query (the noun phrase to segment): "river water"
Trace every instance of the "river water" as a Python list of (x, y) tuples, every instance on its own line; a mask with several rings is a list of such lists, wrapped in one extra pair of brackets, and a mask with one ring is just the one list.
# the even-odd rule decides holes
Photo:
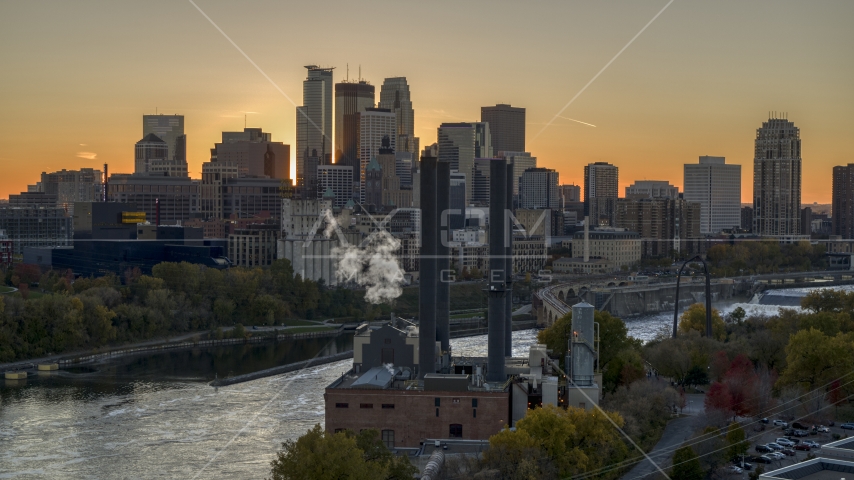
[[(177, 478), (262, 478), (269, 473), (269, 464), (283, 441), (296, 438), (314, 425), (324, 423), (323, 389), (351, 366), (351, 359), (217, 389), (207, 385), (215, 376), (225, 377), (351, 349), (352, 335), (333, 338), (179, 351), (125, 358), (68, 373), (32, 377), (21, 384), (13, 382), (0, 383), (0, 479)], [(776, 290), (760, 304), (731, 302), (714, 306), (727, 313), (740, 305), (751, 314), (772, 314), (806, 292), (802, 289)], [(626, 322), (630, 334), (647, 341), (672, 324), (672, 313), (630, 318)], [(486, 335), (451, 340), (455, 355), (486, 356)], [(514, 356), (524, 355), (537, 338), (535, 330), (513, 332)]]

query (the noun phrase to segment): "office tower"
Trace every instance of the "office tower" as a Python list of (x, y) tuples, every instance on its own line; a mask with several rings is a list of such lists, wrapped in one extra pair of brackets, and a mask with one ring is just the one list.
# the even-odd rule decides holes
[[(482, 122), (468, 122), (466, 123), (445, 123), (438, 127), (438, 157), (440, 161), (450, 162), (452, 171), (463, 173), (473, 178), (474, 168), (474, 159), (481, 158), (493, 158), (489, 125)], [(467, 190), (466, 197), (467, 204), (472, 201), (472, 192)]]
[(741, 229), (748, 232), (752, 231), (753, 225), (753, 207), (749, 206), (742, 206), (741, 209)]
[(618, 167), (605, 162), (595, 162), (584, 167), (584, 188), (585, 216), (589, 217), (591, 225), (614, 225), (615, 217), (616, 200), (618, 196)]
[(854, 164), (849, 164), (845, 166), (835, 166), (832, 173), (833, 177), (832, 182), (832, 234), (841, 236), (844, 239), (850, 239), (854, 238)]
[(522, 176), (523, 172), (529, 169), (537, 167), (537, 158), (532, 156), (529, 152), (519, 151), (501, 151), (493, 149), (497, 152), (497, 158), (504, 158), (508, 164), (513, 164), (513, 190), (512, 192), (514, 205), (519, 205), (519, 182)]
[(789, 237), (800, 235), (801, 167), (801, 142), (798, 128), (786, 118), (778, 118), (772, 117), (757, 130), (755, 143), (754, 164), (754, 224), (753, 233), (763, 236)]
[(465, 200), (466, 188), (466, 174), (453, 171), (450, 175), (450, 207), (451, 211), (449, 214), (450, 230), (456, 230), (465, 228), (465, 214), (466, 204)]
[(211, 163), (229, 163), (237, 165), (239, 176), (264, 176), (284, 180), (290, 180), (290, 146), (279, 142), (272, 142), (270, 133), (266, 133), (260, 128), (246, 128), (241, 132), (222, 132), (222, 142), (216, 144), (211, 150)]
[(362, 203), (366, 206), (370, 207), (371, 211), (377, 211), (381, 210), (382, 204), (382, 170), (376, 158), (372, 157), (365, 169), (365, 197)]
[(340, 208), (347, 204), (353, 197), (353, 167), (349, 165), (322, 165), (317, 167), (318, 198), (326, 198), (326, 195), (331, 192), (333, 200), (332, 205), (337, 208)]
[(335, 164), (357, 167), (359, 157), (357, 149), (359, 133), (358, 126), (358, 114), (368, 108), (374, 107), (375, 99), (375, 87), (360, 79), (358, 82), (344, 82), (335, 84)]
[(156, 169), (159, 170), (170, 165), (168, 144), (163, 140), (151, 132), (135, 144), (135, 153), (134, 157), (135, 163), (135, 167), (134, 172), (138, 174), (147, 174)]
[(308, 71), (307, 77), (303, 84), (303, 106), (297, 107), (296, 112), (296, 128), (297, 132), (296, 149), (296, 170), (298, 191), (307, 198), (312, 197), (317, 193), (311, 190), (317, 186), (307, 186), (305, 180), (307, 172), (316, 175), (316, 165), (325, 165), (331, 163), (332, 146), (333, 68), (325, 68), (314, 65), (309, 65), (305, 67)]
[(573, 184), (569, 184), (565, 185), (559, 185), (559, 195), (561, 199), (561, 208), (565, 208), (567, 203), (574, 203), (582, 201), (581, 192), (581, 187)]
[(74, 202), (96, 202), (102, 200), (102, 182), (101, 171), (90, 168), (83, 168), (79, 170), (63, 170), (50, 173), (42, 172), (40, 185), (41, 191), (49, 195), (56, 195), (56, 205), (66, 210), (69, 215), (73, 215)]
[(222, 186), (223, 218), (249, 218), (261, 216), (266, 211), (272, 219), (279, 220), (281, 213), (282, 191), (282, 180), (273, 178), (246, 176), (241, 176), (223, 179)]
[(414, 136), (414, 112), (412, 105), (409, 88), (406, 77), (392, 77), (385, 79), (381, 88), (378, 107), (386, 108), (395, 113), (397, 121), (397, 130), (396, 151), (410, 153), (415, 159), (419, 154), (419, 138)]
[(527, 209), (557, 209), (560, 207), (559, 202), (559, 193), (558, 189), (559, 181), (559, 175), (557, 171), (551, 169), (541, 168), (534, 168), (524, 171), (519, 185), (520, 197), (520, 208)]
[(158, 225), (178, 225), (198, 216), (200, 200), (199, 195), (199, 181), (184, 177), (120, 174), (113, 174), (109, 177), (107, 191), (107, 201), (112, 202), (135, 204), (138, 211), (145, 212), (147, 220)]
[(690, 253), (697, 251), (700, 234), (700, 205), (677, 198), (652, 198), (638, 199), (627, 198), (616, 200), (615, 222), (612, 226), (639, 233), (642, 240), (642, 256), (647, 257), (660, 257), (669, 256), (674, 252), (686, 250)]
[(381, 205), (387, 209), (402, 208), (412, 208), (412, 193), (411, 189), (405, 189), (401, 188), (401, 180), (397, 173), (397, 164), (395, 152), (388, 146), (384, 139), (384, 144), (375, 159), (380, 168), (380, 173)]
[(496, 104), (498, 105), (481, 108), (481, 122), (485, 122), (489, 124), (491, 135), (491, 145), (495, 152), (507, 151), (520, 152), (525, 152), (525, 128), (526, 112), (525, 108), (515, 107), (505, 104)]
[(486, 158), (475, 158), (473, 172), (470, 174), (471, 184), (467, 185), (466, 196), (467, 194), (466, 206), (472, 205), (485, 207), (489, 206), (490, 194), (491, 165), (492, 159)]
[(411, 153), (404, 151), (396, 151), (395, 156), (396, 174), (400, 179), (401, 187), (412, 189), (413, 162), (413, 156)]
[(164, 160), (186, 165), (187, 161), (186, 154), (186, 136), (184, 133), (184, 115), (167, 115), (160, 114), (156, 115), (143, 115), (143, 139), (152, 134), (167, 143), (168, 153)]
[(679, 194), (678, 187), (671, 185), (668, 181), (650, 180), (638, 180), (625, 188), (625, 198), (678, 198)]
[(686, 201), (699, 203), (701, 207), (701, 234), (715, 234), (727, 229), (738, 228), (741, 224), (741, 165), (726, 164), (724, 157), (700, 156), (698, 164), (684, 164), (684, 197)]
[(379, 154), (385, 138), (388, 139), (389, 148), (393, 151), (395, 150), (395, 133), (397, 128), (395, 114), (388, 109), (380, 108), (369, 108), (357, 114), (359, 133), (359, 142), (357, 146), (359, 157), (359, 184), (354, 177), (354, 194), (361, 203), (365, 202), (366, 169), (372, 158)]

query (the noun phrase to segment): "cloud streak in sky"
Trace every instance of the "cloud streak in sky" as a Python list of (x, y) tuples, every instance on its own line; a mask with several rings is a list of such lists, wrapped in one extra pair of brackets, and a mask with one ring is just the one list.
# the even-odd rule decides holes
[(91, 152), (77, 152), (76, 157), (84, 159), (92, 160), (96, 160), (97, 153)]

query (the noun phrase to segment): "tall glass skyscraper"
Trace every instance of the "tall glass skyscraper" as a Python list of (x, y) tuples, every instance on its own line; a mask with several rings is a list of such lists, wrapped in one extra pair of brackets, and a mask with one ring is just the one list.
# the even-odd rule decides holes
[(755, 142), (754, 167), (754, 203), (753, 232), (762, 236), (790, 237), (800, 235), (801, 171), (801, 142), (798, 128), (786, 118), (776, 118), (772, 117), (757, 130)]
[[(304, 190), (308, 187), (305, 182), (306, 176), (316, 178), (316, 172), (307, 172), (311, 166), (327, 164), (331, 163), (332, 147), (332, 116), (333, 68), (325, 68), (314, 65), (307, 65), (308, 75), (303, 84), (303, 106), (297, 107), (296, 118), (297, 133), (296, 146), (296, 169), (298, 190)], [(301, 191), (305, 198), (316, 198), (316, 191)]]
[(380, 93), (380, 99), (378, 107), (390, 109), (397, 116), (397, 151), (403, 151), (411, 153), (415, 159), (419, 154), (419, 139), (414, 136), (414, 112), (410, 96), (410, 92), (406, 77), (391, 77), (384, 80)]
[(700, 216), (701, 220), (700, 229), (701, 234), (712, 234), (741, 225), (741, 165), (725, 164), (725, 157), (700, 156), (698, 164), (684, 164), (684, 199), (689, 202), (695, 202), (701, 205)]
[(356, 169), (358, 165), (359, 156), (357, 148), (359, 138), (358, 121), (358, 114), (375, 105), (375, 87), (363, 80), (356, 82), (344, 82), (335, 84), (335, 164), (348, 165)]
[(526, 112), (525, 108), (513, 107), (507, 104), (498, 104), (494, 106), (481, 108), (481, 121), (489, 123), (491, 134), (491, 140), (492, 146), (495, 152), (508, 151), (525, 152), (525, 128)]

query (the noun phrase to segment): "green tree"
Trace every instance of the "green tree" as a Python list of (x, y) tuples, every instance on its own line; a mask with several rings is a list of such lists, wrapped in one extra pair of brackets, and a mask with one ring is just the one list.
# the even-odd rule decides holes
[(802, 330), (791, 336), (786, 351), (787, 367), (777, 382), (778, 387), (790, 385), (797, 385), (806, 390), (812, 390), (819, 386), (827, 384), (854, 370), (854, 334), (844, 334), (840, 333), (832, 338), (814, 328), (807, 330)]
[[(705, 335), (706, 329), (706, 308), (701, 304), (697, 303), (690, 306), (681, 316), (678, 327), (680, 333), (685, 334), (693, 329)], [(712, 333), (714, 338), (721, 341), (726, 340), (726, 327), (717, 309), (712, 309)]]
[(364, 451), (359, 448), (355, 437), (342, 433), (331, 434), (323, 430), (319, 425), (316, 425), (295, 441), (289, 440), (282, 444), (282, 450), (277, 453), (276, 459), (271, 462), (271, 475), (273, 480), (325, 480), (329, 479), (366, 480), (384, 478), (387, 472), (375, 463), (365, 462)]
[(703, 471), (697, 454), (689, 445), (676, 450), (673, 456), (673, 465), (671, 477), (672, 480), (700, 480), (704, 478)]
[(743, 454), (746, 454), (749, 448), (749, 442), (747, 441), (745, 432), (739, 423), (734, 422), (729, 425), (726, 437), (728, 458), (733, 459)]
[[(521, 458), (525, 453), (536, 447), (555, 466), (561, 476), (574, 475), (596, 469), (608, 464), (622, 460), (628, 451), (619, 433), (600, 412), (571, 407), (564, 409), (549, 405), (532, 410), (516, 423), (516, 432), (506, 429), (490, 438), (490, 448), (484, 456), (487, 463), (505, 464), (504, 460), (495, 456), (509, 455), (513, 458)], [(625, 425), (623, 419), (617, 412), (607, 412), (608, 417), (619, 426)]]

